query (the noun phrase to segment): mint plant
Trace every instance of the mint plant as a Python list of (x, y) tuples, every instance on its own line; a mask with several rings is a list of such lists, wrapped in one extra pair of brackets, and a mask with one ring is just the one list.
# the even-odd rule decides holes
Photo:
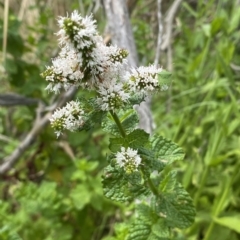
[(168, 89), (171, 83), (170, 74), (161, 68), (151, 66), (128, 70), (127, 51), (114, 46), (106, 46), (102, 38), (97, 32), (95, 22), (91, 16), (83, 18), (75, 11), (68, 17), (61, 17), (58, 22), (60, 29), (58, 33), (61, 50), (58, 57), (52, 60), (52, 66), (48, 66), (42, 75), (49, 83), (46, 89), (58, 94), (62, 89), (66, 90), (73, 86), (78, 88), (82, 91), (89, 91), (93, 97), (83, 98), (67, 103), (65, 107), (57, 109), (49, 120), (58, 138), (64, 130), (75, 131), (90, 130), (96, 123), (101, 123), (103, 130), (112, 135), (109, 146), (110, 151), (107, 157), (109, 165), (105, 167), (102, 179), (104, 195), (111, 200), (135, 204), (135, 211), (129, 224), (125, 239), (131, 240), (146, 239), (171, 239), (174, 235), (171, 229), (178, 228), (187, 228), (194, 222), (195, 210), (191, 198), (178, 181), (176, 177), (176, 171), (172, 170), (172, 163), (184, 159), (184, 151), (174, 143), (156, 134), (151, 136), (142, 129), (137, 129), (138, 117), (133, 106), (142, 102), (150, 94), (155, 94)]

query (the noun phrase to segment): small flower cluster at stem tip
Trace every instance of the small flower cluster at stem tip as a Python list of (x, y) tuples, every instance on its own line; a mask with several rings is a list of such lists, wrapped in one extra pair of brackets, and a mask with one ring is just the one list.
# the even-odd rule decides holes
[(118, 165), (126, 171), (126, 173), (131, 173), (138, 170), (139, 165), (141, 164), (141, 160), (142, 160), (140, 156), (138, 155), (137, 150), (133, 150), (133, 149), (128, 147), (127, 149), (123, 147), (121, 147), (121, 152), (117, 152), (116, 155), (116, 161)]
[[(69, 16), (59, 18), (58, 23), (60, 29), (56, 34), (59, 38), (59, 44), (61, 48), (59, 55), (52, 60), (52, 65), (46, 67), (46, 70), (41, 74), (48, 82), (47, 90), (56, 93), (60, 92), (61, 89), (67, 90), (72, 86), (91, 91), (96, 93), (95, 103), (101, 111), (116, 111), (125, 107), (131, 97), (137, 95), (143, 99), (149, 94), (163, 89), (158, 82), (158, 75), (163, 69), (152, 66), (135, 68), (129, 70), (127, 58), (128, 52), (115, 46), (107, 46), (104, 42), (103, 38), (97, 32), (95, 21), (92, 16), (82, 17), (76, 10)], [(79, 102), (70, 101), (65, 107), (56, 110), (51, 119), (51, 123), (58, 137), (64, 129), (75, 131), (84, 125), (84, 109), (79, 108)]]

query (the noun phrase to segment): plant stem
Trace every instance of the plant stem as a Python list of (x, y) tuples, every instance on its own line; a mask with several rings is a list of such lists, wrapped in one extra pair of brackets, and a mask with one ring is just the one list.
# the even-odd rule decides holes
[(120, 121), (117, 115), (114, 111), (110, 111), (110, 113), (112, 116), (121, 134), (124, 139), (126, 136), (125, 130), (124, 130)]
[(159, 195), (157, 188), (155, 186), (150, 178), (148, 178), (148, 183), (150, 188), (154, 195), (157, 195), (155, 196)]
[(205, 184), (209, 170), (209, 166), (207, 165), (205, 168), (200, 181), (200, 185), (197, 192), (196, 193), (194, 197), (194, 203), (195, 207), (197, 207), (199, 198), (205, 185)]
[[(112, 116), (123, 138), (127, 137), (126, 136), (126, 134), (124, 128), (123, 128), (118, 116), (117, 115), (114, 111), (110, 111), (110, 113)], [(150, 188), (153, 193), (153, 194), (157, 196), (159, 194), (157, 189), (150, 178), (149, 177), (147, 181)]]

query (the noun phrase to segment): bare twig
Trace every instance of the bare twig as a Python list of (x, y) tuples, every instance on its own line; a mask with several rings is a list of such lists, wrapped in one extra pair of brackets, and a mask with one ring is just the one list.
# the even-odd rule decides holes
[(161, 46), (162, 51), (163, 50), (167, 49), (169, 44), (171, 44), (172, 28), (174, 17), (182, 1), (183, 0), (175, 0), (168, 11), (167, 15), (165, 19), (165, 25), (166, 33), (164, 37), (164, 40)]
[(74, 162), (76, 158), (74, 153), (70, 145), (67, 141), (59, 141), (58, 144), (71, 159), (73, 162)]
[[(112, 43), (116, 45), (121, 48), (123, 48), (129, 51), (128, 59), (129, 65), (128, 67), (138, 67), (138, 58), (135, 44), (132, 30), (129, 18), (129, 15), (126, 3), (126, 1), (120, 0), (105, 0), (104, 3), (105, 10), (108, 20), (108, 28), (110, 32), (111, 38)], [(137, 111), (139, 115), (139, 128), (144, 129), (146, 132), (151, 133), (153, 129), (153, 121), (151, 112), (150, 107), (150, 100), (148, 99), (143, 102), (138, 107), (138, 105), (134, 107)]]
[[(31, 130), (21, 142), (17, 148), (13, 151), (11, 155), (4, 158), (3, 162), (0, 166), (0, 175), (2, 175), (8, 171), (14, 166), (24, 153), (31, 145), (35, 140), (39, 134), (49, 122), (49, 119), (51, 115), (51, 112), (47, 112), (42, 118), (38, 119), (36, 117), (36, 120)], [(71, 88), (66, 92), (59, 96), (58, 100), (49, 107), (52, 111), (57, 108), (63, 106), (67, 101), (73, 97), (76, 92), (76, 88)]]
[(11, 106), (22, 105), (24, 106), (29, 105), (33, 105), (38, 103), (39, 101), (38, 99), (30, 98), (28, 98), (24, 96), (18, 94), (12, 93), (8, 93), (4, 94), (0, 94), (0, 106)]
[(157, 46), (155, 58), (154, 63), (154, 64), (157, 68), (159, 62), (160, 56), (161, 47), (162, 41), (162, 28), (163, 30), (162, 21), (161, 4), (161, 0), (157, 0), (158, 9), (157, 13), (158, 21), (158, 33)]
[(0, 134), (0, 141), (11, 143), (9, 142), (14, 141), (12, 139), (4, 135)]
[(230, 63), (230, 67), (234, 70), (236, 71), (240, 71), (240, 66), (236, 65), (232, 63)]
[(23, 17), (26, 9), (29, 3), (28, 0), (23, 0), (21, 4), (21, 5), (18, 16), (18, 20), (21, 21), (23, 20)]

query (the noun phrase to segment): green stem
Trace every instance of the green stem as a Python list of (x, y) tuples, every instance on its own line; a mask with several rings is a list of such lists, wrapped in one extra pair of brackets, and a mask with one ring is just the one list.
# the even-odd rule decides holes
[(205, 168), (200, 181), (200, 185), (197, 192), (196, 193), (194, 199), (194, 203), (195, 207), (197, 207), (199, 198), (205, 185), (205, 184), (209, 170), (209, 167), (208, 164)]
[(124, 130), (120, 121), (117, 115), (114, 111), (110, 111), (110, 113), (112, 116), (121, 134), (124, 139), (126, 136), (125, 130)]
[[(127, 137), (126, 136), (126, 134), (124, 128), (123, 128), (121, 123), (117, 115), (114, 111), (110, 111), (110, 113), (112, 116), (123, 138)], [(149, 177), (147, 181), (150, 188), (153, 193), (153, 194), (157, 196), (159, 194), (157, 189), (150, 178)]]
[(155, 196), (159, 195), (157, 188), (155, 186), (150, 178), (148, 178), (148, 184), (150, 188), (154, 195), (157, 195)]

